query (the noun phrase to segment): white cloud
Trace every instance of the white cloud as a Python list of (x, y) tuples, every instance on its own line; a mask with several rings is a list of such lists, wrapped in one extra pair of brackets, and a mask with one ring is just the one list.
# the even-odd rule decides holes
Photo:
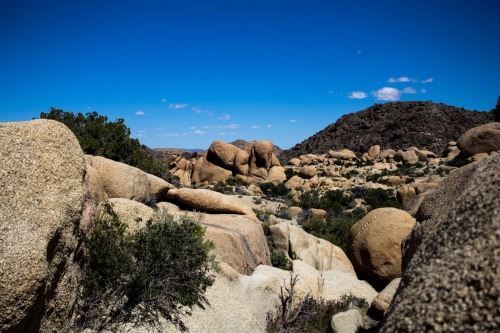
[(240, 125), (236, 124), (231, 124), (229, 125), (210, 126), (204, 126), (202, 127), (206, 129), (215, 128), (231, 128), (233, 129), (240, 128)]
[(158, 127), (154, 129), (156, 130), (159, 131), (157, 130), (162, 130), (166, 128), (164, 126), (162, 127)]
[(432, 78), (428, 78), (430, 79), (422, 80), (422, 83), (432, 83), (434, 79)]
[(146, 114), (142, 111), (140, 110), (134, 113), (137, 115), (142, 115)]
[(378, 100), (395, 101), (396, 101), (400, 99), (402, 92), (395, 88), (389, 87), (385, 87), (373, 92), (372, 91), (372, 95)]
[(290, 122), (295, 123), (298, 121), (294, 119), (293, 119), (291, 120), (290, 121)]
[(179, 136), (182, 134), (176, 133), (160, 133), (159, 136), (164, 137), (170, 137)]
[(427, 91), (424, 87), (423, 90), (422, 88), (420, 92), (423, 93), (427, 93)]
[(148, 131), (144, 130), (139, 130), (138, 133), (145, 133)]
[(270, 128), (273, 126), (270, 124), (269, 124), (265, 127)]
[(230, 115), (223, 113), (222, 116), (221, 116), (216, 119), (223, 120), (228, 120), (230, 119)]
[(193, 134), (201, 135), (202, 134), (207, 134), (207, 133), (206, 131), (196, 130), (192, 132), (194, 133)]
[(392, 77), (387, 81), (391, 83), (400, 82), (417, 82), (419, 81), (415, 79), (411, 79), (407, 77), (403, 77), (395, 78)]
[(170, 108), (179, 109), (184, 108), (188, 106), (188, 104), (170, 104), (169, 106)]
[(333, 94), (333, 91), (331, 90), (330, 89), (329, 94)]
[(348, 98), (353, 99), (363, 99), (368, 97), (368, 96), (365, 92), (361, 91), (355, 91), (350, 93), (349, 92)]
[(167, 102), (167, 100), (168, 99), (165, 98), (161, 99), (161, 102)]
[(196, 127), (192, 126), (190, 127), (188, 127), (192, 130), (196, 129)]
[(249, 127), (253, 129), (254, 129), (262, 127), (259, 125), (253, 125)]
[(140, 133), (136, 136), (142, 138), (147, 138), (148, 136), (148, 135)]
[(408, 87), (404, 88), (402, 91), (402, 93), (411, 94), (415, 94), (417, 92), (414, 88)]
[(357, 50), (357, 53), (360, 54), (362, 53), (362, 50)]
[(213, 112), (207, 110), (203, 110), (196, 106), (192, 108), (192, 110), (198, 113), (203, 113), (207, 114), (211, 116), (215, 115), (214, 114)]
[(220, 135), (235, 135), (238, 133), (234, 132), (220, 132), (216, 134)]

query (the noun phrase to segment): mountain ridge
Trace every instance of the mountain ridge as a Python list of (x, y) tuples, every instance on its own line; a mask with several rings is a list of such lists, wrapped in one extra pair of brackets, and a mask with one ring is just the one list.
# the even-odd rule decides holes
[(380, 104), (375, 104), (363, 110), (344, 115), (336, 121), (290, 149), (283, 151), (280, 159), (283, 164), (291, 158), (307, 154), (321, 154), (332, 150), (349, 149), (358, 154), (364, 153), (373, 145), (379, 144), (382, 149), (401, 149), (416, 146), (421, 149), (429, 150), (439, 154), (445, 149), (448, 142), (457, 140), (466, 130), (489, 122), (494, 121), (493, 112), (469, 110), (431, 101), (406, 101), (402, 102), (391, 102)]

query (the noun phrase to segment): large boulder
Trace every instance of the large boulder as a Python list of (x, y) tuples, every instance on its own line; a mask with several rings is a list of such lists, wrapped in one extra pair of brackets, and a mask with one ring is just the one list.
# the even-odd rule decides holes
[(411, 231), (416, 221), (406, 212), (393, 208), (380, 208), (372, 211), (355, 224), (351, 229), (348, 236), (347, 245), (347, 254), (360, 278), (367, 280), (375, 288), (380, 289), (384, 287), (395, 278), (401, 277), (401, 242)]
[(249, 166), (248, 177), (247, 182), (253, 183), (262, 182), (266, 180), (268, 175), (268, 171), (271, 167), (272, 163), (273, 147), (272, 141), (259, 141), (249, 142), (245, 144), (244, 149), (249, 155)]
[(171, 163), (171, 168), (170, 172), (175, 176), (179, 177), (180, 181), (180, 183), (184, 186), (190, 186), (191, 184), (191, 175), (194, 169), (194, 166), (192, 162), (182, 157), (179, 157)]
[(398, 157), (402, 159), (403, 164), (414, 164), (418, 162), (419, 160), (418, 156), (416, 155), (415, 151), (410, 150), (406, 151), (399, 150), (396, 155)]
[(204, 157), (199, 158), (194, 166), (194, 169), (191, 178), (192, 182), (197, 184), (205, 182), (213, 182), (224, 181), (233, 174), (232, 172), (214, 164), (205, 159)]
[(88, 166), (92, 189), (97, 202), (111, 198), (123, 198), (145, 203), (164, 200), (167, 192), (175, 187), (164, 180), (158, 177), (149, 174), (137, 168), (99, 156), (85, 155), (85, 159)]
[[(476, 163), (475, 170), (470, 175), (471, 180), (459, 191), (457, 187), (449, 189), (457, 195), (442, 202), (449, 202), (448, 207), (440, 206), (435, 209), (440, 212), (416, 227), (422, 230), (422, 237), (411, 260), (404, 271), (400, 285), (380, 332), (450, 331), (477, 332), (500, 331), (500, 309), (498, 302), (500, 291), (499, 251), (500, 245), (500, 156), (490, 156)], [(452, 186), (453, 182), (445, 182), (446, 178), (433, 192), (437, 193), (447, 183)], [(457, 179), (457, 174), (462, 168), (449, 175)], [(431, 200), (431, 194), (425, 200)], [(448, 196), (445, 190), (442, 195)]]
[(305, 166), (300, 168), (298, 172), (299, 172), (299, 177), (303, 179), (310, 179), (316, 176), (317, 172), (315, 166), (311, 165), (309, 166)]
[(26, 122), (0, 124), (0, 306), (0, 332), (66, 332), (70, 330), (72, 314), (76, 300), (80, 271), (79, 257), (81, 253), (82, 232), (90, 227), (93, 203), (86, 178), (85, 158), (77, 139), (69, 129), (61, 123), (50, 120), (35, 120)]
[(491, 123), (485, 124), (471, 129), (465, 132), (458, 140), (457, 145), (461, 152), (469, 155), (473, 155), (481, 153), (489, 153), (495, 151), (500, 151), (500, 122), (493, 122)]
[(299, 227), (284, 222), (270, 226), (270, 230), (273, 237), (273, 242), (277, 250), (283, 250), (292, 257), (294, 252), (299, 258), (316, 269), (321, 271), (326, 270), (335, 270), (345, 272), (356, 276), (353, 266), (342, 249), (325, 240), (316, 237), (306, 232)]
[(286, 181), (286, 177), (285, 170), (283, 167), (279, 166), (273, 166), (269, 171), (268, 177), (266, 181), (271, 182), (277, 185)]
[(381, 149), (380, 145), (374, 145), (368, 150), (367, 154), (370, 160), (371, 158), (372, 160), (380, 156)]
[(206, 160), (213, 164), (221, 167), (228, 170), (233, 170), (235, 163), (235, 159), (240, 149), (235, 146), (231, 144), (226, 143), (223, 141), (214, 141), (210, 146), (207, 153)]
[(354, 152), (350, 150), (347, 149), (343, 149), (339, 151), (333, 151), (331, 150), (327, 153), (329, 154), (331, 158), (339, 159), (340, 160), (351, 160), (356, 159), (356, 156)]
[(250, 207), (242, 203), (238, 198), (209, 190), (203, 189), (197, 189), (182, 188), (170, 190), (167, 194), (167, 200), (176, 203), (205, 212), (216, 213), (239, 214), (248, 216), (256, 220), (256, 216)]
[(478, 175), (481, 174), (482, 170), (495, 161), (498, 161), (498, 158), (489, 158), (469, 164), (453, 171), (441, 181), (439, 185), (425, 197), (418, 210), (415, 217), (420, 223), (415, 226), (411, 233), (403, 243), (403, 257), (402, 266), (404, 271), (415, 252), (420, 245), (427, 229), (432, 221), (438, 217), (448, 213), (453, 203), (475, 182)]

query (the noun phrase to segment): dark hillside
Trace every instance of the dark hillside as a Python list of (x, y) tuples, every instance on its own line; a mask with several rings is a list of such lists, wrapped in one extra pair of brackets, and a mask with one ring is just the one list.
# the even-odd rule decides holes
[(336, 150), (346, 148), (358, 153), (363, 153), (373, 145), (378, 144), (384, 149), (391, 148), (395, 150), (415, 146), (421, 149), (426, 149), (437, 153), (441, 153), (449, 141), (456, 141), (466, 130), (479, 125), (493, 121), (493, 112), (470, 111), (465, 109), (429, 101), (409, 101), (407, 102), (391, 102), (383, 104), (376, 104), (364, 110), (345, 115), (319, 132), (290, 149), (283, 152), (280, 159), (282, 163), (287, 161), (291, 158), (310, 153), (319, 154), (326, 153), (329, 149)]

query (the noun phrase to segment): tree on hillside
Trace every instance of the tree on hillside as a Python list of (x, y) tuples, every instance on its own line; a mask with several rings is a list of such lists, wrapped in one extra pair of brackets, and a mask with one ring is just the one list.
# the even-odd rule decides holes
[(51, 107), (48, 113), (42, 112), (39, 118), (55, 120), (64, 123), (76, 136), (85, 154), (101, 156), (136, 167), (146, 172), (163, 178), (167, 172), (167, 166), (142, 150), (140, 142), (136, 139), (130, 138), (131, 131), (124, 123), (124, 119), (118, 119), (114, 122), (108, 121), (108, 117), (99, 115), (96, 111), (85, 114), (85, 116), (81, 113), (66, 112), (62, 110)]

